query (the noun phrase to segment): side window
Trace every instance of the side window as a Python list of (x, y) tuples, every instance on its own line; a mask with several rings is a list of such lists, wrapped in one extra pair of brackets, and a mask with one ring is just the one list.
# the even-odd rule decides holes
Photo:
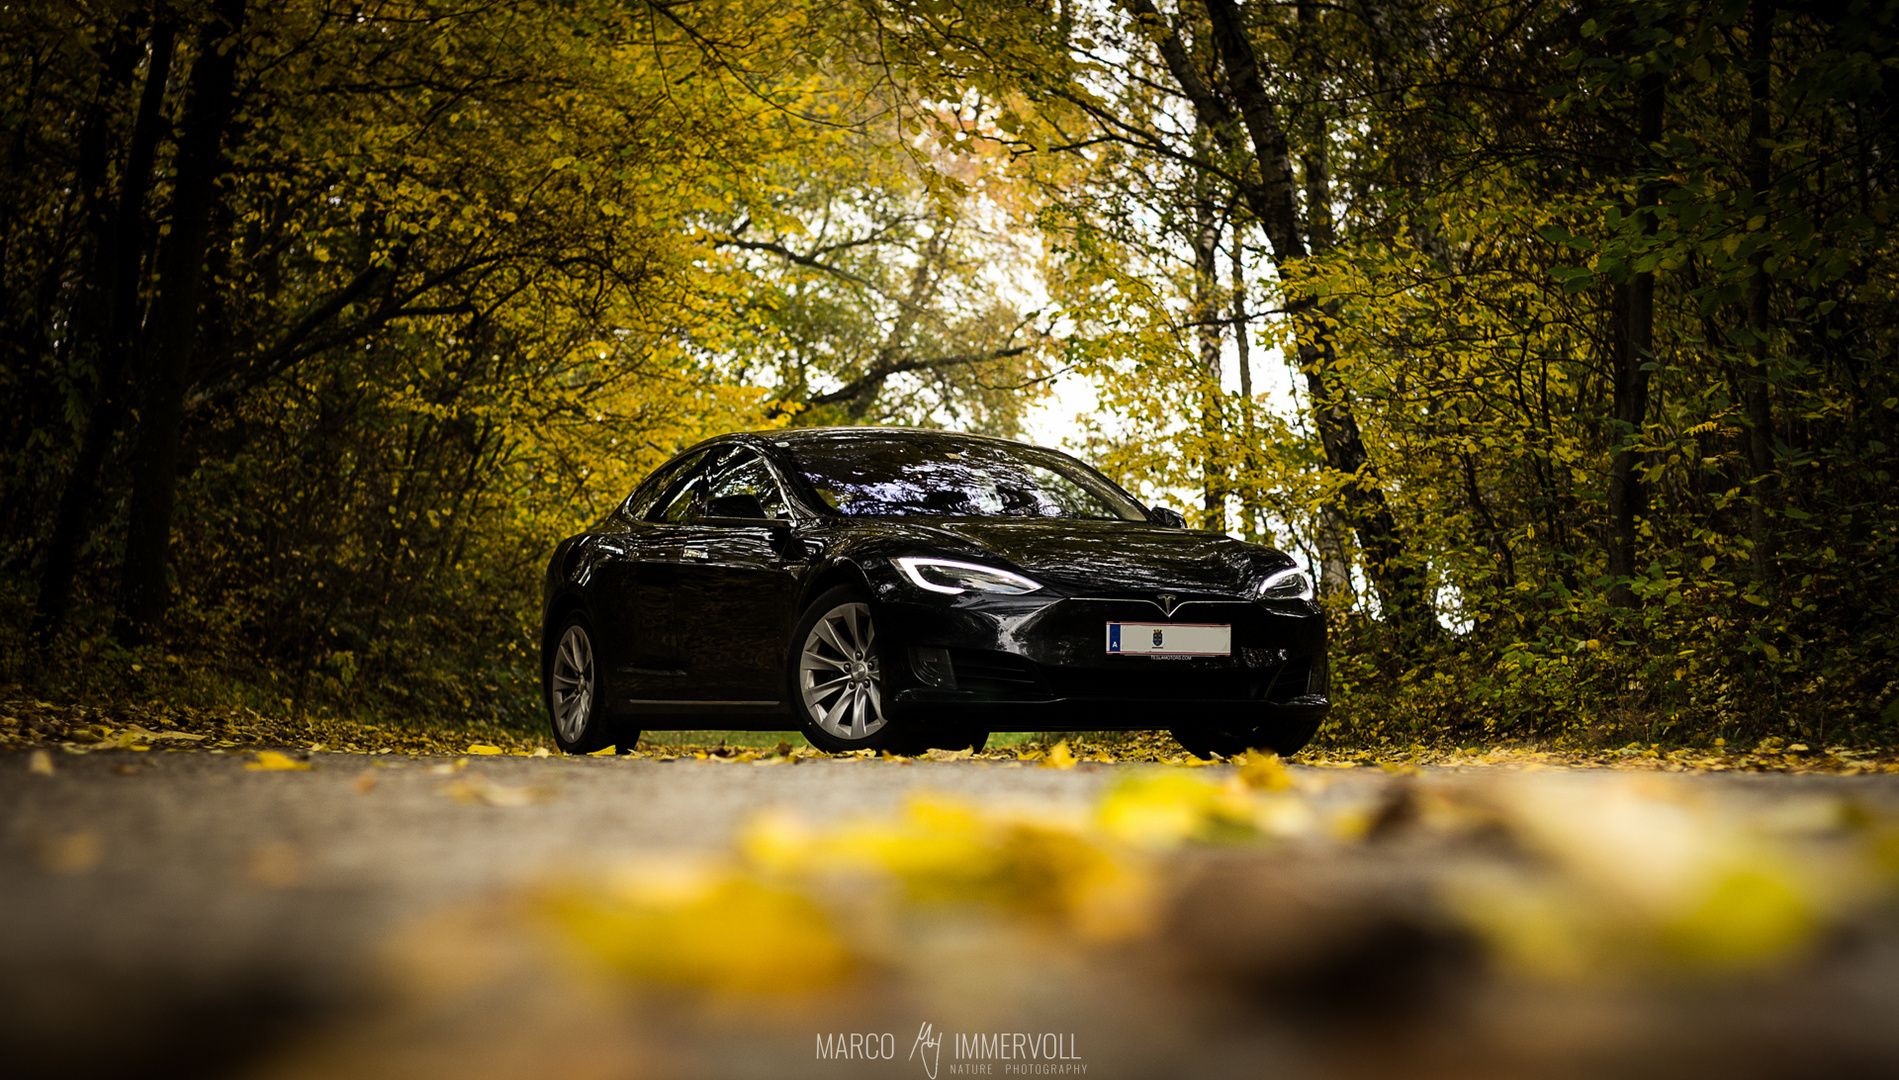
[(620, 513), (632, 521), (647, 520), (656, 503), (662, 502), (662, 497), (672, 494), (674, 481), (684, 474), (692, 472), (705, 455), (705, 450), (675, 460), (661, 467), (636, 489), (621, 506)]
[(651, 508), (644, 516), (645, 520), (673, 524), (689, 524), (703, 514), (707, 476), (726, 454), (725, 448), (715, 448), (708, 451), (690, 466), (681, 470), (659, 493)]
[(788, 516), (788, 507), (768, 466), (755, 453), (743, 451), (733, 457), (713, 479), (707, 491), (707, 502), (739, 496), (754, 497), (767, 518), (783, 518)]

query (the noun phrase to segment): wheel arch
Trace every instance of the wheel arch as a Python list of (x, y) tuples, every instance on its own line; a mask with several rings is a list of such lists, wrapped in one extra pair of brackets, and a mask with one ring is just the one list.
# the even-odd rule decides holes
[(556, 595), (548, 602), (541, 627), (541, 649), (543, 660), (543, 668), (556, 643), (555, 638), (561, 623), (568, 615), (576, 611), (585, 616), (590, 624), (598, 625), (589, 606), (578, 592), (568, 591)]
[(861, 591), (868, 597), (873, 593), (864, 570), (853, 560), (842, 560), (814, 574), (806, 584), (799, 601), (798, 610), (800, 614), (818, 597), (830, 590), (842, 586), (853, 587)]

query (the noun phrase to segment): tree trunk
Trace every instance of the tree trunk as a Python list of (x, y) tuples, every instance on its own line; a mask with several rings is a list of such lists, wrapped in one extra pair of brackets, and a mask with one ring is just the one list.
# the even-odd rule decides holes
[(142, 347), (141, 411), (115, 635), (128, 640), (142, 640), (162, 617), (168, 603), (167, 558), (179, 465), (187, 374), (196, 341), (205, 263), (222, 164), (223, 143), (233, 110), (245, 0), (218, 0), (211, 19), (201, 30), (180, 125), (170, 231), (159, 251), (157, 280)]
[[(1193, 318), (1200, 370), (1203, 485), (1203, 530), (1225, 532), (1226, 471), (1222, 454), (1225, 437), (1221, 397), (1223, 336), (1221, 332), (1217, 260), (1220, 244), (1220, 229), (1209, 180), (1200, 174), (1195, 181), (1194, 232), (1192, 239), (1194, 255), (1194, 283)], [(1196, 131), (1196, 144), (1205, 144), (1207, 132)]]
[(1318, 589), (1319, 595), (1329, 608), (1341, 610), (1351, 608), (1357, 601), (1351, 581), (1351, 562), (1348, 524), (1342, 512), (1330, 501), (1319, 507), (1317, 544), (1321, 562)]
[[(1609, 600), (1619, 607), (1632, 607), (1636, 600), (1629, 580), (1634, 576), (1639, 520), (1645, 510), (1645, 493), (1637, 471), (1640, 437), (1645, 424), (1650, 378), (1658, 361), (1653, 350), (1655, 276), (1653, 270), (1638, 274), (1621, 288), (1621, 325), (1617, 340), (1615, 378), (1615, 450), (1612, 456), (1608, 493), (1610, 532), (1608, 571), (1613, 580)], [(1660, 183), (1652, 146), (1662, 135), (1666, 85), (1664, 73), (1654, 70), (1642, 76), (1638, 84), (1637, 146), (1633, 157), (1644, 177), (1636, 201), (1646, 235), (1657, 231), (1656, 210), (1660, 200)]]
[[(1313, 251), (1329, 251), (1337, 241), (1331, 213), (1329, 127), (1326, 110), (1316, 98), (1303, 104), (1308, 133), (1305, 151), (1301, 157), (1307, 213), (1307, 233)], [(1319, 591), (1335, 608), (1349, 608), (1356, 599), (1350, 580), (1351, 560), (1350, 531), (1347, 517), (1335, 500), (1327, 500), (1319, 507), (1317, 544), (1321, 559)], [(1300, 3), (1296, 13), (1301, 24), (1309, 28), (1318, 18), (1312, 4)]]
[(35, 605), (32, 634), (39, 647), (50, 644), (70, 610), (74, 578), (91, 517), (100, 495), (101, 470), (126, 414), (125, 387), (132, 329), (136, 314), (146, 205), (157, 147), (165, 127), (162, 109), (175, 49), (176, 25), (167, 9), (160, 9), (149, 36), (147, 73), (120, 182), (116, 209), (101, 239), (97, 262), (98, 384), (75, 463), (63, 487)]
[[(1259, 171), (1259, 182), (1245, 184), (1243, 193), (1271, 243), (1288, 291), (1287, 308), (1299, 327), (1298, 357), (1313, 404), (1315, 421), (1329, 468), (1348, 477), (1339, 492), (1344, 511), (1352, 521), (1387, 620), (1407, 635), (1434, 636), (1438, 628), (1421, 570), (1410, 565), (1403, 537), (1376, 478), (1349, 402), (1330, 385), (1336, 366), (1336, 346), (1329, 327), (1336, 314), (1300, 288), (1299, 277), (1309, 249), (1298, 225), (1297, 197), (1287, 141), (1271, 99), (1266, 95), (1257, 59), (1233, 0), (1203, 0), (1223, 64), (1226, 89), (1235, 101)], [(1200, 83), (1210, 108), (1225, 113)], [(1148, 0), (1129, 0), (1150, 9)]]
[(1250, 330), (1246, 299), (1246, 279), (1244, 265), (1243, 226), (1236, 219), (1232, 225), (1232, 311), (1240, 391), (1239, 403), (1241, 432), (1238, 442), (1242, 449), (1237, 486), (1241, 500), (1241, 530), (1244, 540), (1271, 545), (1274, 541), (1264, 524), (1264, 514), (1259, 491), (1260, 470), (1256, 450), (1257, 444), (1250, 353)]

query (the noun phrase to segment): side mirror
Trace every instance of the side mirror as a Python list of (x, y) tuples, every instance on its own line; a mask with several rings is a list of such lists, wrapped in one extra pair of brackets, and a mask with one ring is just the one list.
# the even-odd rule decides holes
[(1149, 509), (1149, 518), (1151, 522), (1166, 527), (1184, 529), (1188, 526), (1185, 519), (1181, 513), (1170, 508), (1157, 506)]

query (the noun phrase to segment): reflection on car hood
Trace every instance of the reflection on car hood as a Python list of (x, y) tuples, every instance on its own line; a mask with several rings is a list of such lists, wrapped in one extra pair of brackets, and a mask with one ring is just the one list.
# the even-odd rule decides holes
[(954, 518), (911, 524), (920, 539), (933, 533), (945, 539), (954, 536), (1016, 566), (1047, 583), (1084, 594), (1090, 591), (1147, 593), (1170, 590), (1241, 595), (1269, 571), (1293, 563), (1277, 551), (1243, 543), (1217, 533), (1185, 530), (1127, 522), (1056, 519)]

